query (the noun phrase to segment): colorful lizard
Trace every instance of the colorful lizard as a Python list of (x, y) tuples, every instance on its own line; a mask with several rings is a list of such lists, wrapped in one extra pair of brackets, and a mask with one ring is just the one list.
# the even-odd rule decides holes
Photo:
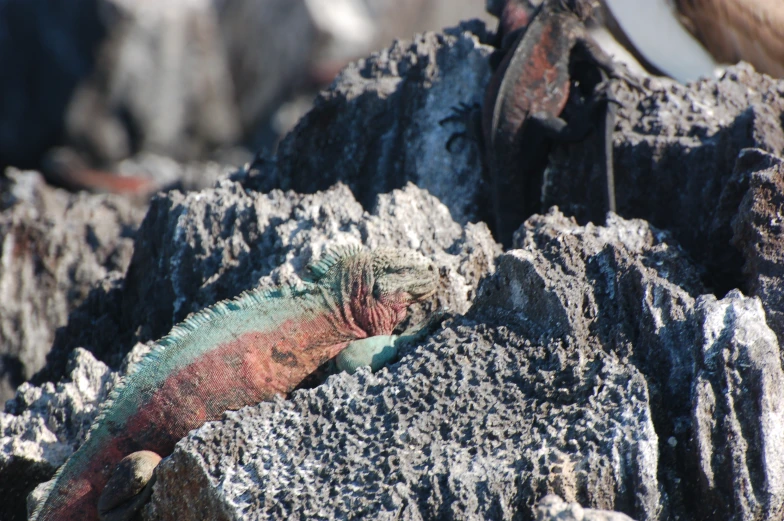
[[(573, 141), (582, 139), (598, 124), (604, 126), (606, 176), (607, 180), (605, 210), (614, 210), (614, 194), (611, 147), (614, 113), (607, 87), (607, 77), (618, 77), (611, 59), (596, 44), (588, 34), (583, 22), (590, 15), (592, 4), (589, 0), (546, 0), (536, 9), (530, 0), (508, 0), (495, 8), (501, 15), (498, 40), (503, 57), (487, 88), (482, 113), (482, 131), (486, 162), (490, 179), (496, 236), (505, 246), (509, 246), (513, 233), (526, 217), (541, 210), (540, 198), (544, 172), (549, 156), (549, 143), (555, 140)], [(605, 121), (597, 121), (598, 109), (605, 109)]]
[[(86, 441), (57, 472), (47, 495), (34, 512), (30, 520), (89, 521), (100, 519), (127, 519), (139, 505), (125, 497), (143, 491), (160, 456), (170, 455), (177, 441), (206, 421), (219, 419), (225, 410), (234, 410), (292, 391), (303, 379), (356, 340), (361, 359), (362, 346), (374, 350), (379, 342), (362, 339), (381, 335), (380, 344), (389, 344), (394, 328), (405, 318), (408, 306), (435, 293), (439, 274), (432, 263), (416, 252), (384, 248), (369, 252), (356, 247), (333, 252), (311, 266), (312, 280), (304, 290), (252, 290), (193, 314), (171, 330), (113, 391), (91, 429)], [(118, 463), (125, 458), (107, 490), (108, 495), (101, 495)]]

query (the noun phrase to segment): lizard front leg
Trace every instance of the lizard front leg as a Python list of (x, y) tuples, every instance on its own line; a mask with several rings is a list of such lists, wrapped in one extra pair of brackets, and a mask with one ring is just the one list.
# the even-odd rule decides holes
[(383, 367), (397, 355), (398, 348), (396, 344), (399, 337), (396, 335), (377, 335), (352, 342), (336, 357), (335, 361), (337, 372), (345, 372), (352, 374), (360, 367), (365, 366), (369, 366), (372, 371), (376, 371)]
[(574, 57), (578, 60), (592, 64), (602, 72), (602, 77), (604, 80), (609, 79), (621, 80), (639, 92), (644, 92), (642, 85), (623, 68), (618, 65), (586, 32), (576, 37), (573, 49)]
[(98, 502), (99, 520), (104, 521), (130, 521), (150, 497), (155, 479), (154, 471), (161, 460), (161, 456), (151, 451), (144, 450), (132, 453), (121, 460), (102, 492)]
[(382, 368), (396, 357), (401, 344), (405, 342), (422, 340), (437, 325), (442, 321), (446, 313), (446, 309), (438, 309), (424, 320), (411, 326), (400, 335), (378, 335), (351, 342), (344, 350), (339, 353), (335, 359), (335, 366), (338, 372), (344, 371), (352, 375), (359, 367), (368, 366), (374, 372)]
[(599, 83), (586, 100), (573, 100), (568, 107), (568, 120), (543, 111), (529, 115), (526, 124), (530, 126), (532, 133), (537, 133), (552, 141), (572, 143), (582, 141), (593, 131), (598, 132), (602, 143), (602, 153), (603, 183), (602, 190), (603, 198), (601, 214), (592, 217), (593, 222), (604, 222), (608, 211), (616, 212), (615, 199), (612, 133), (614, 129), (617, 101), (606, 90), (606, 82)]

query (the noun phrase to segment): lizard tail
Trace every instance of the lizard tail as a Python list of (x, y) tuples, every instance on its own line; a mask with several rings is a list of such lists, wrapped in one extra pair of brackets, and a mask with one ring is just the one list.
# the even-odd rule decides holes
[(110, 474), (122, 457), (117, 450), (112, 450), (98, 432), (91, 432), (90, 436), (78, 451), (61, 466), (52, 479), (43, 499), (33, 511), (29, 521), (98, 521), (97, 505), (100, 494)]

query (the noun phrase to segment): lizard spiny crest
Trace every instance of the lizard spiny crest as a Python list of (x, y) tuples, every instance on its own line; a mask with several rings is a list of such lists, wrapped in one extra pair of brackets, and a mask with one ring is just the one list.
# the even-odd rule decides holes
[(327, 272), (334, 266), (343, 259), (349, 257), (359, 254), (364, 250), (361, 245), (345, 245), (333, 247), (317, 261), (312, 262), (308, 267), (312, 281), (315, 282), (323, 279)]

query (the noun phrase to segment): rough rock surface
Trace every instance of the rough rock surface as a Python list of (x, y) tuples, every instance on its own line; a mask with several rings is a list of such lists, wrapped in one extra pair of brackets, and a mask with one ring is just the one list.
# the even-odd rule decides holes
[(69, 314), (86, 300), (97, 284), (109, 285), (125, 271), (131, 259), (133, 236), (144, 215), (144, 209), (116, 196), (104, 195), (72, 194), (47, 186), (39, 174), (8, 169), (5, 182), (0, 183), (0, 337), (0, 402), (11, 398), (16, 387), (42, 368), (58, 327), (66, 324)]
[(196, 191), (211, 187), (220, 179), (236, 171), (239, 167), (253, 158), (242, 148), (225, 149), (215, 161), (202, 161), (180, 162), (163, 155), (151, 153), (139, 153), (116, 164), (116, 174), (130, 176), (143, 176), (154, 180), (161, 191), (179, 190), (185, 192)]
[(296, 95), (307, 97), (308, 106), (317, 88), (329, 83), (347, 61), (385, 46), (396, 37), (410, 38), (414, 32), (454, 25), (461, 15), (467, 18), (481, 14), (482, 4), (474, 0), (340, 0), (166, 0), (162, 2), (137, 2), (126, 0), (73, 0), (67, 9), (44, 0), (0, 0), (0, 59), (4, 72), (0, 87), (0, 166), (37, 167), (43, 154), (52, 146), (67, 145), (95, 163), (118, 161), (138, 151), (153, 151), (185, 159), (203, 158), (218, 146), (239, 144), (239, 138), (253, 149), (273, 147), (282, 132), (290, 128), (286, 109), (278, 111), (280, 104)]
[(478, 150), (471, 146), (456, 146), (452, 153), (444, 147), (453, 133), (466, 130), (460, 121), (439, 125), (461, 103), (470, 104), (479, 102), (490, 74), (487, 58), (493, 48), (480, 43), (486, 36), (483, 24), (476, 22), (446, 30), (444, 34), (424, 33), (410, 42), (400, 40), (387, 49), (350, 65), (342, 72), (329, 89), (320, 93), (313, 108), (280, 145), (275, 163), (267, 166), (259, 179), (259, 188), (280, 187), (306, 193), (325, 189), (338, 181), (346, 183), (364, 207), (369, 209), (374, 203), (376, 194), (388, 192), (410, 181), (427, 190), (448, 207), (454, 219), (460, 223), (479, 220), (485, 210), (481, 161)]
[[(781, 349), (781, 216), (782, 84), (739, 66), (720, 79), (683, 86), (657, 79), (643, 80), (644, 92), (615, 87), (623, 102), (615, 135), (620, 217), (610, 215), (607, 227), (579, 226), (590, 206), (591, 144), (560, 145), (552, 152), (543, 201), (565, 209), (530, 218), (516, 234), (515, 249), (499, 257), (495, 274), (486, 277), (471, 309), (420, 344), (404, 346), (401, 360), (376, 374), (336, 375), (317, 388), (298, 390), (291, 397), (234, 412), (191, 433), (162, 465), (147, 519), (330, 518), (372, 516), (382, 518), (535, 519), (538, 500), (551, 492), (588, 509), (618, 510), (638, 520), (691, 519), (781, 519), (784, 515), (784, 459), (781, 436), (784, 378)], [(344, 73), (284, 144), (274, 161), (259, 162), (200, 194), (169, 194), (155, 200), (137, 238), (135, 254), (124, 285), (112, 279), (79, 309), (60, 333), (45, 378), (62, 376), (71, 347), (85, 345), (114, 366), (135, 341), (155, 339), (190, 312), (259, 283), (295, 282), (305, 263), (331, 244), (346, 242), (417, 247), (445, 266), (439, 300), (462, 314), (497, 251), (483, 225), (460, 226), (485, 212), (478, 150), (469, 140), (449, 154), (443, 148), (458, 123), (437, 124), (457, 103), (477, 101), (487, 77), (488, 46), (465, 25), (444, 35), (426, 35), (365, 60)], [(58, 421), (81, 412), (37, 412), (26, 403), (59, 402), (27, 386), (4, 415), (0, 483), (16, 487), (9, 508), (19, 509), (23, 485), (42, 479), (55, 463), (40, 444), (59, 443), (65, 455), (76, 442)], [(444, 204), (413, 186), (389, 192), (411, 180), (432, 190)], [(83, 394), (96, 397), (102, 384), (93, 378)], [(307, 195), (271, 189), (282, 186), (319, 192)], [(96, 363), (78, 351), (83, 368)], [(627, 216), (647, 217), (655, 227)]]
[(239, 131), (230, 78), (212, 2), (204, 0), (143, 3), (120, 0), (80, 0), (64, 9), (54, 9), (45, 1), (22, 2), (7, 0), (2, 2), (0, 51), (6, 74), (0, 88), (4, 101), (0, 129), (0, 164), (35, 165), (46, 149), (57, 144), (71, 144), (96, 160), (109, 161), (121, 159), (138, 150), (162, 150), (182, 158), (198, 157), (211, 147), (236, 139)]
[[(732, 235), (732, 222), (748, 189), (748, 162), (739, 157), (743, 149), (754, 147), (779, 156), (784, 150), (784, 82), (757, 73), (744, 64), (729, 68), (721, 78), (699, 81), (685, 86), (665, 78), (644, 78), (642, 93), (620, 81), (614, 87), (615, 96), (621, 101), (614, 135), (616, 188), (618, 214), (628, 218), (644, 218), (655, 226), (669, 231), (697, 262), (706, 268), (706, 282), (720, 295), (736, 286), (751, 294), (741, 273), (742, 258), (739, 251), (728, 244)], [(589, 197), (591, 179), (595, 178), (596, 161), (590, 144), (557, 145), (553, 151), (542, 198), (544, 211), (555, 203), (568, 215), (575, 215), (580, 223), (584, 221), (594, 200)]]
[(5, 412), (0, 413), (0, 489), (4, 498), (0, 512), (1, 519), (25, 519), (25, 496), (35, 485), (51, 476), (55, 468), (62, 464), (84, 438), (98, 410), (98, 406), (108, 395), (110, 389), (119, 378), (104, 364), (95, 360), (90, 353), (82, 349), (76, 349), (70, 354), (68, 366), (69, 380), (57, 384), (47, 383), (39, 388), (26, 383), (20, 386), (13, 400), (8, 401)]
[[(758, 154), (780, 155), (784, 149), (784, 82), (756, 73), (744, 64), (729, 68), (722, 77), (683, 85), (665, 78), (641, 77), (642, 91), (617, 81), (613, 91), (622, 104), (618, 111), (614, 140), (618, 213), (627, 218), (644, 218), (660, 229), (667, 229), (697, 263), (704, 283), (719, 296), (737, 286), (750, 295), (759, 295), (770, 314), (781, 308), (782, 291), (775, 275), (782, 269), (771, 245), (778, 233), (776, 214), (782, 202), (770, 196), (764, 208), (749, 209), (757, 191), (777, 192), (749, 185), (754, 171), (772, 168)], [(466, 23), (441, 35), (425, 34), (410, 43), (402, 42), (348, 67), (316, 101), (315, 107), (282, 143), (275, 159), (260, 166), (251, 186), (264, 190), (279, 186), (305, 192), (326, 188), (338, 180), (347, 184), (363, 206), (369, 208), (377, 196), (410, 181), (426, 188), (447, 205), (457, 222), (488, 220), (489, 207), (479, 145), (470, 121), (454, 120), (440, 124), (458, 104), (480, 102), (489, 76), (487, 34), (481, 23)], [(553, 146), (542, 195), (542, 213), (555, 204), (582, 223), (601, 212), (597, 190), (600, 173), (597, 139)], [(754, 232), (760, 239), (738, 237), (740, 228), (732, 223), (741, 212), (755, 211)], [(444, 147), (455, 132), (467, 131), (467, 135), (452, 142), (451, 152)], [(768, 322), (781, 336), (781, 321), (771, 314)], [(772, 217), (765, 222), (760, 212)], [(743, 152), (752, 147), (759, 152)]]
[[(549, 491), (592, 507), (624, 510), (640, 519), (656, 519), (669, 506), (658, 478), (659, 447), (645, 375), (633, 362), (634, 355), (675, 348), (671, 332), (656, 331), (656, 317), (683, 315), (695, 301), (684, 287), (695, 290), (696, 274), (681, 253), (641, 222), (616, 222), (612, 228), (585, 230), (555, 212), (534, 225), (530, 235), (546, 244), (501, 255), (495, 275), (485, 281), (472, 310), (464, 317), (457, 318), (422, 346), (409, 348), (399, 363), (376, 374), (338, 375), (316, 389), (295, 393), (292, 399), (246, 408), (193, 432), (162, 467), (148, 516), (152, 519), (191, 519), (203, 514), (216, 518), (333, 518), (372, 512), (378, 518), (426, 519), (436, 517), (509, 519), (522, 510), (525, 518), (533, 518), (534, 500)], [(586, 272), (619, 293), (614, 300), (636, 305), (600, 311), (609, 301), (606, 286), (594, 295)], [(186, 491), (201, 500), (184, 505), (175, 499)], [(559, 282), (551, 273), (568, 269), (573, 276)], [(636, 326), (637, 337), (623, 338), (624, 325)], [(625, 264), (626, 270), (600, 269), (612, 261)], [(566, 229), (573, 233), (561, 240)]]
[(164, 151), (169, 155), (182, 159), (203, 157), (210, 149), (236, 141), (240, 131), (226, 56), (222, 52), (220, 30), (211, 0), (198, 0), (155, 3), (142, 3), (124, 0), (101, 0), (96, 3), (96, 11), (103, 16), (107, 37), (96, 50), (96, 66), (74, 91), (65, 114), (65, 126), (70, 142), (91, 153), (94, 159), (105, 162), (119, 161), (137, 151)]
[[(157, 197), (136, 236), (134, 254), (124, 282), (107, 292), (98, 291), (58, 334), (58, 348), (49, 356), (49, 372), (60, 361), (64, 367), (56, 370), (67, 376), (67, 361), (72, 354), (65, 341), (70, 339), (73, 346), (88, 345), (107, 359), (120, 360), (130, 350), (134, 338), (157, 339), (189, 313), (259, 284), (297, 283), (307, 263), (333, 245), (362, 243), (370, 247), (393, 246), (414, 248), (433, 258), (441, 268), (441, 287), (433, 301), (415, 308), (412, 320), (419, 320), (427, 309), (442, 305), (457, 314), (467, 311), (481, 278), (492, 270), (493, 260), (500, 250), (484, 224), (461, 226), (453, 221), (446, 207), (426, 192), (411, 185), (380, 197), (373, 212), (366, 213), (343, 184), (309, 196), (276, 191), (264, 195), (245, 190), (240, 182), (224, 179), (213, 189), (185, 195), (174, 191)], [(90, 382), (76, 381), (76, 388), (87, 388), (80, 402), (63, 403), (62, 390), (47, 382), (42, 389), (25, 384), (19, 395), (0, 416), (3, 454), (0, 458), (0, 486), (12, 471), (24, 479), (8, 481), (0, 493), (15, 498), (9, 505), (17, 511), (30, 487), (52, 472), (80, 442), (84, 432), (62, 427), (62, 422), (72, 423), (71, 416), (89, 417), (100, 397)], [(15, 442), (21, 437), (29, 442), (21, 445)], [(38, 411), (43, 400), (49, 409)], [(64, 412), (54, 413), (58, 404)]]
[(742, 287), (750, 294), (761, 298), (768, 319), (768, 323), (777, 335), (780, 346), (784, 341), (784, 163), (780, 157), (757, 150), (746, 150), (739, 159), (735, 170), (740, 171), (739, 178), (749, 185), (740, 204), (739, 210), (732, 223), (732, 244), (740, 250), (744, 262)]
[[(529, 219), (516, 238), (520, 248), (500, 256), (495, 274), (486, 279), (470, 312), (449, 322), (423, 345), (409, 347), (399, 362), (375, 374), (337, 375), (318, 388), (297, 392), (290, 398), (243, 409), (193, 431), (161, 465), (147, 519), (311, 519), (341, 518), (371, 514), (378, 519), (514, 519), (535, 519), (535, 500), (551, 492), (589, 508), (621, 511), (636, 519), (699, 519), (723, 511), (725, 519), (780, 519), (782, 494), (781, 407), (784, 383), (777, 339), (766, 323), (761, 302), (733, 290), (722, 301), (704, 293), (695, 268), (669, 235), (649, 227), (644, 221), (611, 218), (608, 227), (581, 226), (557, 212)], [(608, 512), (598, 519), (627, 519)], [(185, 493), (195, 501), (181, 502)]]
[(718, 512), (728, 512), (727, 519), (781, 519), (784, 515), (784, 384), (780, 346), (773, 331), (766, 326), (765, 313), (758, 299), (744, 298), (736, 289), (721, 301), (710, 295), (700, 298), (696, 311), (702, 334), (692, 395), (693, 443), (699, 466), (700, 499), (697, 510), (701, 518), (710, 518)]

